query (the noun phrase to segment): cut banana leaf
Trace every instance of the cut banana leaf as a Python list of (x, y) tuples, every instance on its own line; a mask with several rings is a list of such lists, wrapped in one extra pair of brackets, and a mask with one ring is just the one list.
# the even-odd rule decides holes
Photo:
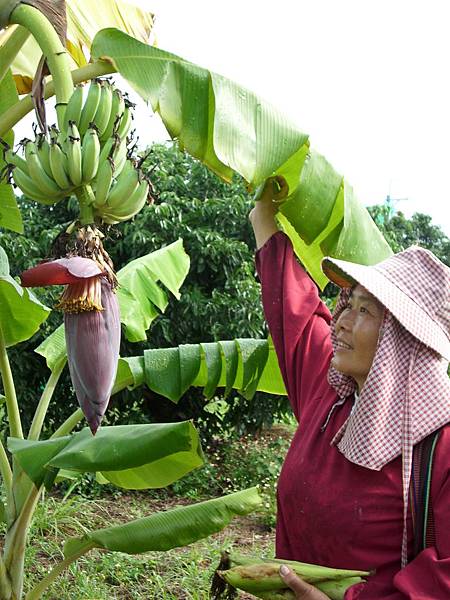
[(247, 399), (251, 399), (257, 390), (284, 396), (286, 393), (274, 348), (270, 341), (253, 339), (237, 339), (230, 341), (224, 341), (191, 345), (181, 345), (174, 348), (145, 350), (144, 356), (121, 358), (114, 388), (114, 393), (125, 388), (134, 388), (145, 383), (149, 388), (176, 403), (190, 386), (203, 387), (205, 396), (210, 399), (219, 387), (224, 387), (227, 394), (234, 387)]
[(43, 482), (50, 487), (60, 469), (82, 473), (97, 472), (108, 481), (126, 489), (140, 489), (164, 487), (172, 483), (203, 463), (203, 456), (197, 432), (190, 421), (178, 423), (101, 427), (94, 438), (88, 428), (69, 436), (42, 441), (32, 441), (15, 438), (8, 438), (8, 447), (26, 473), (38, 488)]
[[(117, 292), (120, 310), (120, 318), (123, 325), (125, 335), (129, 341), (142, 341), (146, 339), (146, 331), (157, 316), (166, 309), (168, 302), (168, 295), (159, 287), (161, 282), (178, 300), (180, 296), (179, 290), (189, 270), (189, 258), (184, 249), (181, 239), (167, 246), (129, 263), (117, 273), (119, 284)], [(62, 324), (34, 350), (45, 358), (49, 369), (53, 370), (66, 353), (64, 328)]]
[(28, 288), (23, 288), (9, 275), (9, 265), (7, 256), (4, 250), (0, 246), (0, 325), (5, 341), (6, 347), (12, 346), (22, 341), (29, 339), (38, 330), (40, 326), (47, 318), (51, 310), (43, 305)]
[(180, 146), (229, 182), (233, 170), (243, 176), (250, 188), (255, 188), (271, 175), (278, 174), (286, 177), (290, 191), (289, 197), (281, 209), (281, 214), (301, 241), (294, 244), (300, 260), (322, 288), (327, 280), (320, 272), (320, 259), (326, 255), (371, 265), (390, 256), (392, 251), (366, 210), (358, 201), (348, 185), (323, 156), (309, 149), (308, 137), (273, 107), (250, 91), (221, 76), (193, 64), (177, 56), (142, 43), (117, 30), (107, 29), (97, 33), (92, 46), (92, 58), (109, 60), (127, 81), (160, 116), (170, 135), (178, 141)]
[(159, 513), (121, 525), (90, 532), (79, 538), (71, 538), (64, 544), (64, 555), (68, 557), (78, 553), (86, 544), (112, 551), (117, 551), (134, 554), (152, 551), (165, 551), (177, 547), (185, 546), (219, 531), (229, 524), (233, 517), (239, 515), (245, 515), (257, 509), (261, 504), (261, 499), (256, 488), (251, 488), (222, 497), (185, 507), (179, 507)]
[[(67, 47), (72, 63), (73, 68), (85, 65), (89, 59), (89, 52), (93, 38), (100, 29), (108, 27), (116, 27), (145, 42), (149, 41), (150, 33), (153, 27), (153, 14), (123, 0), (97, 0), (93, 3), (88, 0), (66, 0), (67, 24)], [(29, 93), (31, 89), (31, 84), (42, 52), (33, 38), (29, 38), (16, 58), (12, 66), (17, 88), (20, 94)], [(13, 26), (0, 33), (0, 45), (4, 43), (11, 33)]]

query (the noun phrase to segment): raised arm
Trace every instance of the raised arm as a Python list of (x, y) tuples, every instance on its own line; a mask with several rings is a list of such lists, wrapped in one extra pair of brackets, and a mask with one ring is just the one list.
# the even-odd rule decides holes
[(250, 215), (258, 248), (256, 255), (256, 266), (261, 285), (263, 306), (266, 319), (276, 351), (284, 382), (295, 414), (299, 418), (303, 403), (322, 395), (323, 388), (328, 388), (326, 376), (332, 351), (329, 332), (330, 312), (320, 299), (316, 286), (296, 259), (290, 239), (278, 229), (275, 217), (279, 203), (288, 195), (288, 187), (283, 177), (278, 177), (267, 180)]
[(249, 214), (249, 218), (252, 225), (256, 241), (257, 249), (261, 248), (265, 243), (278, 229), (275, 217), (279, 204), (288, 196), (288, 186), (286, 181), (281, 175), (267, 179), (260, 194), (256, 200), (255, 206)]

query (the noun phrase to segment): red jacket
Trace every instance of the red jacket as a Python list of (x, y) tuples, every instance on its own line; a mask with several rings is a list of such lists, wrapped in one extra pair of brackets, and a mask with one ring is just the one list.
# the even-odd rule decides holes
[[(276, 540), (276, 557), (348, 569), (377, 570), (367, 583), (349, 588), (344, 600), (450, 600), (450, 426), (444, 428), (436, 447), (431, 490), (436, 533), (436, 546), (423, 551), (401, 571), (400, 566), (403, 520), (401, 457), (396, 458), (379, 471), (370, 470), (350, 462), (330, 442), (348, 416), (353, 404), (352, 396), (334, 409), (326, 426), (327, 418), (338, 397), (327, 381), (327, 373), (332, 354), (329, 326), (331, 314), (319, 297), (317, 288), (296, 260), (289, 239), (281, 232), (273, 235), (257, 253), (256, 262), (261, 283), (264, 311), (274, 343), (284, 381), (292, 407), (299, 424), (283, 466), (278, 485), (278, 506)], [(409, 549), (413, 544), (411, 522), (409, 518)]]

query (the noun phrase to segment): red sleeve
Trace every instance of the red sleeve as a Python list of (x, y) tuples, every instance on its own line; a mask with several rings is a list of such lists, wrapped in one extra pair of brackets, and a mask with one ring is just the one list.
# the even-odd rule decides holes
[(262, 288), (262, 298), (265, 315), (274, 344), (284, 381), (295, 414), (298, 420), (302, 404), (308, 399), (321, 398), (325, 385), (328, 390), (327, 373), (332, 351), (329, 328), (331, 317), (329, 310), (319, 297), (317, 287), (305, 272), (296, 259), (289, 238), (281, 231), (272, 236), (256, 254), (256, 265)]
[[(433, 462), (431, 492), (431, 498), (435, 532), (435, 545), (427, 548), (420, 553), (403, 569), (397, 572), (393, 578), (392, 590), (386, 597), (390, 600), (448, 600), (450, 596), (450, 471), (449, 467), (450, 447), (450, 426), (446, 426), (443, 430), (436, 447), (435, 456)], [(358, 584), (346, 591), (345, 600), (364, 600), (367, 596), (371, 600), (375, 597), (369, 592), (369, 585), (365, 593), (365, 585)], [(376, 580), (377, 573), (371, 579)]]

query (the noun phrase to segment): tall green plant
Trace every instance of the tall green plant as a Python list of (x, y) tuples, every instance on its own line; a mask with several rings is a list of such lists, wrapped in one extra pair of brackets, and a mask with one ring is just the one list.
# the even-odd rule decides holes
[[(50, 489), (58, 476), (73, 472), (83, 473), (90, 472), (125, 489), (141, 489), (166, 486), (202, 464), (203, 459), (198, 433), (189, 421), (174, 424), (136, 425), (101, 428), (94, 438), (88, 428), (72, 433), (84, 415), (78, 409), (57, 428), (48, 440), (40, 439), (49, 404), (66, 362), (64, 339), (58, 338), (59, 330), (51, 340), (60, 339), (53, 345), (49, 363), (51, 374), (40, 398), (28, 432), (23, 428), (16, 389), (7, 349), (29, 339), (46, 319), (50, 311), (25, 287), (21, 287), (11, 275), (7, 253), (0, 247), (0, 370), (9, 431), (7, 446), (0, 440), (0, 465), (5, 501), (0, 511), (6, 530), (0, 558), (0, 600), (9, 600), (22, 598), (24, 583), (24, 557), (27, 535), (36, 505), (44, 489)], [(35, 286), (44, 271), (46, 283), (66, 283), (66, 300), (69, 316), (65, 319), (68, 345), (89, 341), (80, 354), (68, 353), (71, 373), (81, 406), (89, 419), (90, 415), (83, 394), (104, 377), (102, 370), (105, 359), (110, 362), (109, 336), (98, 354), (89, 354), (102, 340), (91, 325), (106, 322), (106, 334), (117, 336), (117, 325), (110, 319), (119, 313), (113, 306), (112, 285), (105, 297), (106, 273), (112, 274), (112, 267), (105, 253), (101, 254), (101, 238), (96, 229), (86, 186), (81, 194), (76, 187), (69, 189), (78, 197), (78, 219), (65, 231), (60, 247), (63, 253), (67, 237), (77, 231), (77, 242), (71, 251), (90, 249), (91, 254), (76, 255), (47, 262), (23, 274), (22, 282)], [(104, 530), (88, 532), (83, 540), (67, 540), (63, 558), (44, 579), (28, 591), (26, 598), (39, 598), (64, 568), (94, 547), (132, 553), (166, 549), (192, 542), (224, 527), (234, 515), (247, 513), (259, 505), (260, 499), (255, 488), (236, 494)], [(119, 288), (117, 294), (125, 333), (129, 339), (142, 339), (155, 316), (166, 309), (168, 299), (161, 285), (177, 297), (189, 266), (189, 260), (179, 240), (157, 252), (138, 258), (118, 272)], [(66, 61), (66, 53), (53, 29), (44, 16), (35, 8), (20, 4), (11, 12), (10, 21), (18, 23), (31, 32), (43, 50), (52, 75), (57, 98), (57, 116), (60, 129), (64, 127), (67, 107), (74, 96), (72, 80)], [(90, 308), (79, 316), (71, 311), (73, 293), (69, 286), (83, 286), (83, 278), (97, 277), (101, 275), (103, 308)], [(50, 175), (32, 170), (37, 161), (34, 146), (26, 163), (9, 154), (9, 160), (27, 176), (39, 178), (53, 191)], [(2, 223), (12, 229), (20, 229), (11, 219), (11, 209)], [(93, 378), (87, 387), (81, 376), (86, 367)], [(98, 356), (98, 363), (90, 364), (83, 354)], [(84, 161), (87, 151), (83, 142), (83, 153), (79, 158), (85, 175)], [(17, 50), (18, 40), (15, 36), (9, 44), (16, 44), (9, 57)], [(11, 87), (10, 70), (2, 81)], [(4, 184), (4, 190), (11, 194), (11, 185)], [(67, 143), (76, 144), (75, 134)], [(55, 144), (62, 144), (64, 140), (51, 140)], [(7, 141), (12, 144), (12, 134), (8, 134)], [(121, 216), (119, 208), (111, 214)], [(60, 151), (69, 153), (68, 145)], [(68, 124), (74, 131), (75, 121)], [(50, 155), (51, 172), (55, 173)]]

